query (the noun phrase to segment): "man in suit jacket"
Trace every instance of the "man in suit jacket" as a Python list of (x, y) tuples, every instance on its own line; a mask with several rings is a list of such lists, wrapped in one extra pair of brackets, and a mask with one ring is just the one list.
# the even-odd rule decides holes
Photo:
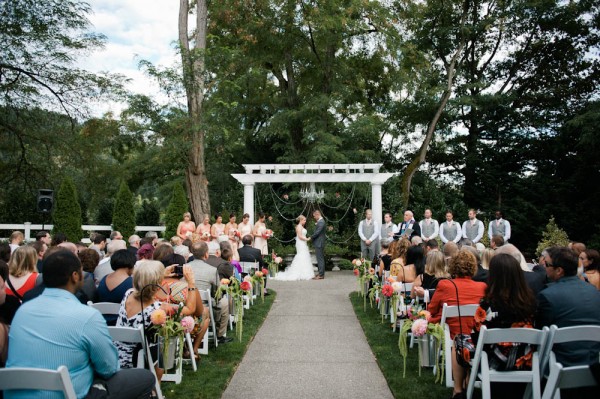
[(313, 213), (313, 216), (316, 222), (316, 228), (314, 233), (310, 238), (313, 242), (315, 250), (318, 267), (318, 275), (313, 278), (319, 280), (324, 279), (325, 269), (325, 263), (324, 252), (326, 233), (326, 227), (325, 222), (319, 210), (315, 210)]
[[(540, 292), (537, 297), (538, 304), (536, 318), (536, 328), (541, 328), (555, 324), (559, 328), (563, 327), (583, 325), (600, 325), (600, 292), (592, 285), (581, 280), (577, 277), (578, 257), (573, 251), (565, 247), (550, 247), (545, 258), (546, 270), (549, 280), (554, 281), (548, 287)], [(567, 367), (577, 365), (588, 365), (598, 362), (598, 352), (600, 352), (600, 342), (574, 342), (555, 345), (553, 349), (558, 362)]]
[[(413, 212), (409, 210), (404, 212), (404, 221), (399, 227), (398, 233), (394, 234), (394, 239), (397, 240), (403, 236), (406, 236), (409, 240), (416, 236), (421, 236), (421, 230), (419, 224), (415, 221)], [(405, 233), (407, 229), (412, 229), (412, 231), (409, 235)]]
[(259, 267), (261, 270), (264, 266), (262, 254), (260, 249), (254, 248), (252, 247), (253, 239), (252, 235), (247, 235), (242, 238), (243, 247), (238, 249), (239, 259), (240, 262), (259, 262)]

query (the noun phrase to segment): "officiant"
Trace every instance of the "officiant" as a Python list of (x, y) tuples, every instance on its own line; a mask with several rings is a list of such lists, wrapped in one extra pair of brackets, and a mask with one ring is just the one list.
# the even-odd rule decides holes
[(404, 213), (404, 221), (399, 227), (398, 232), (394, 236), (394, 240), (398, 240), (400, 238), (404, 236), (410, 240), (415, 236), (421, 236), (421, 230), (419, 224), (415, 221), (413, 212), (407, 209)]

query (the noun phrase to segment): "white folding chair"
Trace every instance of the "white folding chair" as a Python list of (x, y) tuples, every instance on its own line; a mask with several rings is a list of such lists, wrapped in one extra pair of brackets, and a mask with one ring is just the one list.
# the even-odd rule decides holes
[(88, 300), (87, 305), (94, 308), (98, 310), (104, 315), (119, 315), (120, 305), (119, 303), (106, 302), (102, 302), (92, 303), (94, 302)]
[(143, 326), (139, 326), (138, 328), (126, 327), (119, 327), (109, 326), (108, 330), (114, 342), (115, 341), (133, 344), (139, 344), (142, 346), (142, 350), (138, 351), (138, 358), (136, 364), (137, 368), (145, 368), (145, 359), (147, 362), (149, 371), (151, 371), (155, 378), (155, 388), (158, 398), (162, 399), (163, 398), (160, 386), (160, 382), (157, 377), (154, 367), (155, 363), (152, 357), (147, 341), (144, 336)]
[(61, 366), (56, 370), (52, 370), (32, 368), (6, 368), (0, 369), (0, 391), (13, 390), (36, 390), (61, 391), (66, 399), (77, 399), (68, 370), (66, 366)]
[[(445, 303), (443, 303), (442, 316), (440, 322), (444, 329), (444, 353), (445, 363), (446, 385), (448, 387), (453, 387), (454, 383), (452, 373), (452, 347), (454, 346), (454, 342), (450, 337), (450, 330), (446, 320), (453, 317), (458, 317), (459, 311), (459, 306), (450, 306)], [(460, 312), (461, 318), (464, 317), (468, 318), (474, 316), (479, 304), (466, 304), (460, 306)], [(463, 319), (463, 329), (468, 329), (467, 324)], [(469, 334), (471, 331), (463, 330), (463, 333)], [(434, 366), (434, 374), (438, 371)]]
[(544, 349), (540, 357), (540, 369), (542, 377), (547, 375), (547, 374), (550, 357), (554, 344), (561, 344), (571, 342), (579, 342), (583, 341), (594, 342), (600, 342), (600, 326), (594, 325), (584, 325), (559, 328), (556, 325), (552, 325), (549, 330), (549, 335)]
[(255, 270), (254, 271), (258, 270), (259, 264), (258, 262), (250, 262), (244, 261), (246, 262), (240, 262), (240, 265), (242, 269), (242, 274), (251, 274), (252, 271)]
[(541, 359), (541, 375), (544, 377), (546, 370), (550, 370), (547, 383), (543, 393), (543, 398), (550, 398), (560, 399), (560, 388), (566, 389), (579, 387), (594, 386), (597, 384), (587, 365), (565, 367), (556, 361), (555, 355), (552, 351), (554, 344), (559, 344), (571, 342), (600, 342), (600, 326), (592, 325), (585, 325), (559, 328), (555, 325), (551, 325), (549, 332), (549, 336), (543, 353)]
[[(472, 399), (476, 382), (480, 382), (482, 391), (482, 399), (491, 399), (491, 382), (519, 382), (531, 384), (531, 389), (534, 399), (541, 398), (539, 350), (544, 348), (548, 333), (548, 329), (540, 330), (529, 328), (516, 328), (488, 329), (483, 325), (480, 331), (475, 354), (472, 362), (472, 366), (467, 391), (467, 399)], [(532, 370), (499, 371), (490, 369), (488, 356), (483, 345), (497, 344), (502, 342), (523, 343), (537, 346), (537, 350), (532, 353)]]
[(209, 339), (211, 334), (213, 339), (214, 339), (215, 347), (218, 347), (218, 341), (216, 325), (213, 309), (213, 303), (211, 294), (209, 289), (205, 290), (199, 290), (202, 300), (208, 307), (210, 315), (210, 328), (204, 336), (202, 347), (199, 351), (199, 353), (204, 355), (208, 354)]

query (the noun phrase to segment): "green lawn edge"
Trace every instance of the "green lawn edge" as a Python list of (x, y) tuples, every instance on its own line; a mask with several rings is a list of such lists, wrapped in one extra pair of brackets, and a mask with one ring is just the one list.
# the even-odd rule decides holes
[(418, 350), (416, 346), (408, 351), (406, 366), (406, 378), (402, 377), (403, 367), (403, 358), (400, 354), (398, 347), (399, 334), (392, 331), (389, 319), (382, 322), (380, 313), (375, 304), (371, 307), (367, 301), (366, 312), (362, 296), (357, 292), (352, 292), (349, 297), (355, 312), (372, 351), (392, 393), (395, 398), (428, 399), (446, 399), (452, 397), (452, 389), (436, 382), (431, 368), (422, 368), (420, 377), (418, 367)]
[(264, 304), (260, 298), (255, 299), (254, 305), (244, 311), (243, 333), (242, 342), (237, 338), (234, 330), (228, 331), (227, 336), (235, 338), (233, 342), (220, 345), (216, 349), (211, 345), (208, 355), (202, 355), (196, 373), (192, 369), (191, 364), (185, 364), (182, 381), (179, 385), (171, 382), (164, 382), (160, 385), (165, 398), (220, 398), (227, 386), (246, 352), (249, 345), (265, 320), (276, 298), (276, 292), (268, 289), (269, 295), (264, 297)]

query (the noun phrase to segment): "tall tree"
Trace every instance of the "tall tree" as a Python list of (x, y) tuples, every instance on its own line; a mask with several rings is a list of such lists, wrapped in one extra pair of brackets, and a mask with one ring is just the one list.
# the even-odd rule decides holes
[(68, 177), (63, 180), (57, 193), (53, 215), (53, 234), (59, 232), (64, 233), (69, 241), (74, 242), (80, 241), (83, 237), (81, 214), (81, 210), (75, 185), (70, 177)]
[[(205, 140), (206, 128), (203, 116), (203, 105), (205, 93), (206, 68), (205, 63), (207, 31), (207, 0), (180, 0), (178, 27), (179, 33), (179, 45), (182, 62), (184, 87), (187, 99), (187, 110), (189, 117), (185, 132), (190, 136), (190, 148), (188, 156), (188, 165), (186, 171), (186, 181), (188, 189), (188, 196), (192, 212), (198, 221), (203, 214), (211, 213), (205, 162)], [(189, 26), (190, 8), (195, 4), (196, 26), (191, 30)]]
[(135, 233), (135, 217), (134, 200), (133, 195), (126, 182), (122, 181), (116, 196), (113, 213), (112, 222), (112, 229), (118, 231), (125, 237), (129, 237)]

